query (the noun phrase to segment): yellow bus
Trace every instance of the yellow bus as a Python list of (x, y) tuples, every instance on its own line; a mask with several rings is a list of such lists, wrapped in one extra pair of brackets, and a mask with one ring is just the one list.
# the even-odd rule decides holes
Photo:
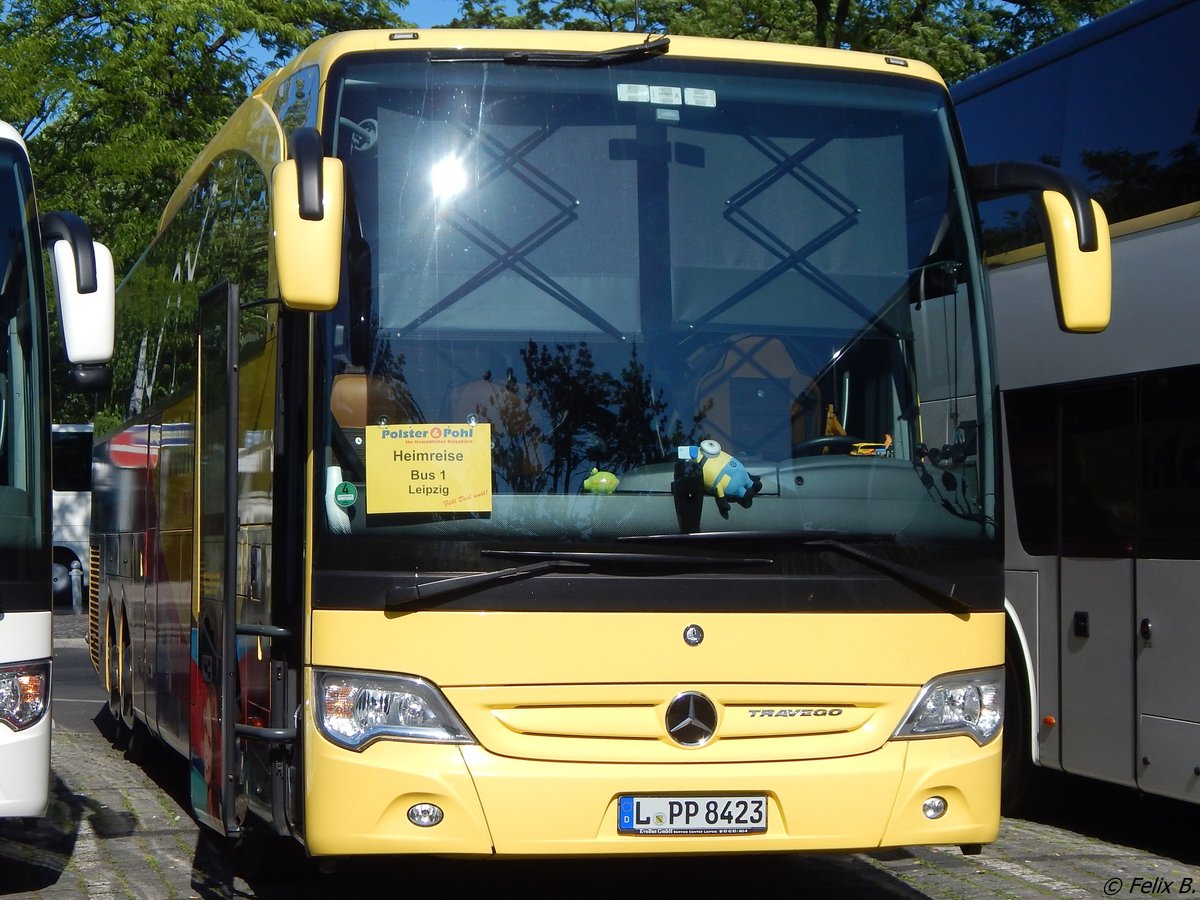
[(965, 167), (944, 84), (926, 65), (898, 58), (741, 41), (596, 33), (431, 30), (350, 33), (322, 39), (261, 84), (199, 157), (165, 209), (157, 237), (120, 286), (114, 386), (95, 435), (89, 643), (123, 742), (158, 738), (189, 761), (194, 815), (225, 836), (255, 827), (299, 839), (312, 856), (413, 853), (516, 856), (825, 850), (936, 843), (976, 850), (997, 835), (1004, 677), (1003, 561), (990, 329), (972, 196), (1034, 190), (1049, 214), (1063, 327), (1094, 331), (1106, 322), (1107, 232), (1102, 213), (1074, 185), (1037, 166)]

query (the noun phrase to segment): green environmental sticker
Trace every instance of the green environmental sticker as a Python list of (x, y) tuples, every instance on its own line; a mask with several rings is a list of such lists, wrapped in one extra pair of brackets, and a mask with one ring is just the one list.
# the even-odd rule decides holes
[(334, 493), (334, 498), (337, 505), (343, 508), (347, 508), (353, 506), (357, 499), (357, 488), (352, 482), (341, 482), (336, 487)]

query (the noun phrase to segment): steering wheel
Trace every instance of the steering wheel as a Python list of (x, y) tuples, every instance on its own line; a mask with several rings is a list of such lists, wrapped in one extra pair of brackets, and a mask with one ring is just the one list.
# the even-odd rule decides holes
[(826, 455), (849, 455), (854, 444), (860, 443), (862, 439), (854, 436), (835, 435), (831, 436), (824, 436), (802, 441), (792, 446), (792, 457), (802, 457)]

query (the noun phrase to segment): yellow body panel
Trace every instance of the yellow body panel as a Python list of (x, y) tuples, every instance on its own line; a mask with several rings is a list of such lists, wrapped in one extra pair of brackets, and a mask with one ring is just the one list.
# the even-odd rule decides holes
[[(999, 825), (998, 793), (1000, 741), (980, 750), (968, 737), (894, 743), (866, 756), (794, 763), (705, 764), (689, 768), (598, 764), (551, 764), (510, 759), (474, 747), (378, 742), (359, 754), (338, 749), (314, 732), (306, 731), (308, 785), (306, 842), (312, 855), (423, 853), (485, 855), (515, 855), (751, 852), (840, 850), (936, 843), (986, 843), (995, 839)], [(624, 794), (765, 794), (768, 799), (768, 832), (742, 836), (630, 836), (617, 833), (617, 799)], [(434, 802), (446, 811), (445, 821), (433, 828), (420, 828), (407, 821), (406, 810), (417, 802)], [(932, 822), (921, 813), (922, 801), (935, 794), (949, 801), (946, 816)]]
[(240, 106), (193, 162), (166, 206), (159, 222), (160, 231), (170, 222), (187, 199), (195, 185), (218, 157), (231, 151), (248, 153), (265, 173), (270, 173), (276, 163), (286, 156), (287, 141), (279, 122), (268, 104), (260, 98), (252, 97)]
[[(601, 52), (638, 44), (660, 36), (587, 31), (484, 29), (472, 30), (465, 29), (385, 30), (347, 31), (328, 36), (312, 44), (284, 68), (268, 77), (254, 92), (256, 96), (271, 97), (278, 83), (300, 69), (314, 65), (321, 67), (322, 78), (332, 63), (345, 54), (370, 51), (402, 52), (406, 51), (453, 50), (557, 52)], [(789, 44), (676, 35), (669, 35), (670, 43), (667, 55), (707, 59), (783, 63), (865, 71), (885, 72), (891, 76), (908, 76), (943, 84), (942, 78), (932, 67), (920, 61), (853, 51)]]
[[(311, 714), (304, 716), (305, 820), (305, 844), (311, 855), (382, 854), (421, 852), (490, 855), (493, 847), (487, 824), (471, 777), (458, 746), (387, 741), (374, 744), (360, 753), (342, 750), (316, 732)], [(434, 829), (421, 829), (407, 821), (406, 810), (418, 802), (435, 802), (446, 812), (446, 820)], [(305, 677), (305, 697), (312, 697), (311, 678)]]
[[(363, 611), (316, 610), (312, 615), (310, 663), (320, 666), (406, 672), (427, 678), (443, 688), (551, 684), (588, 684), (668, 682), (723, 682), (918, 686), (936, 674), (1003, 664), (1003, 611), (960, 617), (942, 613), (851, 614), (691, 613), (506, 613), (431, 611), (397, 614)], [(705, 639), (697, 648), (686, 645), (681, 634), (691, 623), (703, 627)]]
[[(430, 852), (510, 855), (821, 850), (931, 843), (980, 843), (995, 839), (999, 821), (1000, 740), (981, 748), (967, 737), (889, 741), (920, 686), (940, 673), (1002, 663), (1003, 614), (744, 615), (651, 613), (630, 615), (424, 611), (406, 615), (320, 610), (313, 614), (311, 663), (320, 667), (401, 672), (423, 676), (442, 689), (479, 743), (461, 746), (378, 741), (359, 752), (340, 749), (321, 736), (306, 715), (307, 842), (313, 854)], [(655, 837), (617, 834), (617, 801), (622, 794), (759, 794), (768, 797), (769, 830), (765, 834)], [(663, 709), (671, 699), (685, 690), (703, 691), (719, 708), (717, 738), (701, 748), (681, 748), (663, 735)], [(442, 825), (421, 829), (407, 821), (406, 810), (421, 800), (436, 803), (448, 813)], [(921, 813), (921, 802), (936, 793), (950, 801), (947, 815), (932, 822)], [(683, 643), (683, 627), (699, 622), (707, 637), (698, 648)]]

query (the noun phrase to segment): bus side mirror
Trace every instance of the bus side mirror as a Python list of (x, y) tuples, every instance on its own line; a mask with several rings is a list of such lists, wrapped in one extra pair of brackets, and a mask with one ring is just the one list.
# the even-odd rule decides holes
[(105, 245), (95, 242), (85, 224), (74, 214), (55, 212), (44, 215), (41, 224), (43, 238), (48, 246), (65, 354), (71, 367), (70, 379), (76, 389), (86, 391), (103, 390), (111, 381), (111, 370), (107, 367), (114, 349), (115, 277), (111, 253)]
[(1044, 191), (1041, 197), (1043, 222), (1048, 238), (1047, 255), (1051, 269), (1051, 278), (1060, 325), (1064, 331), (1075, 333), (1093, 333), (1105, 330), (1109, 323), (1111, 311), (1111, 245), (1107, 219), (1100, 205), (1091, 199), (1090, 203), (1097, 233), (1095, 250), (1083, 250), (1070, 201), (1058, 191)]
[(332, 310), (337, 304), (340, 290), (344, 208), (344, 173), (341, 160), (324, 156), (320, 135), (313, 129), (298, 129), (292, 140), (292, 158), (279, 163), (272, 173), (271, 211), (273, 227), (274, 255), (279, 292), (284, 305), (291, 309), (316, 312)]
[(1047, 241), (1047, 255), (1060, 327), (1067, 332), (1087, 333), (1103, 331), (1108, 326), (1111, 310), (1111, 242), (1107, 219), (1102, 209), (1071, 176), (1059, 169), (1041, 164), (1006, 162), (970, 167), (971, 185), (978, 198), (985, 199), (1024, 192), (1032, 193), (1039, 202), (1039, 216)]

